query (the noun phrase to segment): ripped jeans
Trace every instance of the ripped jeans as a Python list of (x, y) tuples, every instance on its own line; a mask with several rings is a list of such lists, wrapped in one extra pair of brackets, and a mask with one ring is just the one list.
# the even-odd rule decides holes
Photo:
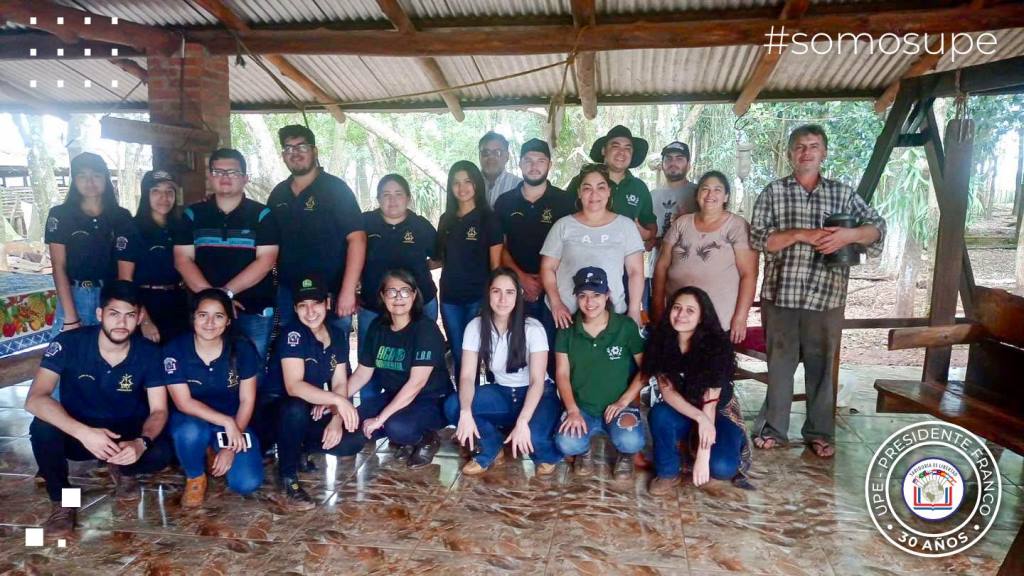
[(586, 424), (587, 432), (581, 437), (574, 437), (558, 432), (555, 437), (556, 445), (565, 456), (573, 456), (585, 453), (590, 450), (590, 439), (595, 435), (601, 433), (607, 434), (611, 442), (615, 447), (619, 454), (628, 455), (634, 454), (642, 450), (645, 444), (645, 437), (640, 410), (634, 407), (628, 407), (623, 410), (609, 423), (605, 422), (603, 416), (594, 416), (581, 409), (581, 414)]

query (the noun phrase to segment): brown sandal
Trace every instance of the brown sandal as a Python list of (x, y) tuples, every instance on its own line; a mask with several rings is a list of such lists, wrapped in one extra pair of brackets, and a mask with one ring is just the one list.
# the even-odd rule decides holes
[(810, 441), (809, 446), (816, 456), (823, 459), (833, 458), (835, 452), (834, 446), (828, 442), (822, 439), (815, 439)]
[(771, 436), (762, 435), (753, 437), (753, 443), (756, 448), (766, 450), (771, 450), (777, 448), (781, 444), (778, 439)]

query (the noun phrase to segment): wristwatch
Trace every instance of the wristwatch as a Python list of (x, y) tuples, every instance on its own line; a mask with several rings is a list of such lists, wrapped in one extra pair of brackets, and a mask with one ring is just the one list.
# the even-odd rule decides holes
[(153, 440), (147, 436), (143, 435), (139, 437), (143, 441), (145, 449), (147, 450), (152, 446), (153, 442)]
[(222, 289), (230, 299), (234, 299), (235, 294), (231, 289), (224, 287)]

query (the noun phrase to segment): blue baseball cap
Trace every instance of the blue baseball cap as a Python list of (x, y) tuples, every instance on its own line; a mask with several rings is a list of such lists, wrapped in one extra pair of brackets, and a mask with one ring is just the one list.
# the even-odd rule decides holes
[(573, 278), (574, 286), (573, 294), (577, 296), (580, 292), (587, 291), (591, 291), (602, 294), (609, 294), (609, 289), (607, 275), (603, 269), (596, 267), (585, 267), (576, 272)]

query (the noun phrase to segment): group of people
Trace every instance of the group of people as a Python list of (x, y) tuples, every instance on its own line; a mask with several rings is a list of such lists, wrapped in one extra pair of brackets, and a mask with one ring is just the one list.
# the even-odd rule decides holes
[[(612, 465), (615, 478), (628, 478), (649, 436), (653, 441), (653, 494), (672, 493), (686, 465), (696, 486), (715, 478), (744, 484), (752, 445), (768, 450), (786, 442), (795, 365), (804, 362), (809, 406), (802, 436), (822, 458), (833, 454), (831, 365), (846, 296), (847, 269), (826, 265), (824, 256), (852, 243), (878, 254), (885, 231), (883, 220), (847, 186), (820, 176), (828, 139), (820, 126), (801, 126), (789, 138), (793, 174), (770, 184), (756, 201), (752, 225), (729, 210), (730, 187), (727, 176), (715, 170), (689, 182), (689, 146), (673, 141), (660, 152), (666, 185), (653, 191), (629, 171), (646, 160), (649, 144), (618, 125), (594, 143), (587, 163), (562, 191), (548, 180), (552, 152), (546, 142), (532, 138), (519, 149), (520, 179), (507, 172), (509, 141), (492, 131), (479, 140), (479, 162), (458, 161), (449, 170), (445, 207), (437, 226), (411, 210), (412, 194), (406, 178), (390, 173), (377, 184), (378, 209), (362, 212), (349, 186), (319, 167), (315, 135), (302, 125), (279, 130), (282, 158), (292, 175), (273, 189), (266, 205), (246, 197), (246, 160), (237, 150), (219, 149), (209, 157), (208, 197), (181, 210), (175, 177), (159, 169), (146, 174), (135, 216), (119, 206), (103, 159), (87, 152), (72, 159), (68, 198), (50, 211), (46, 226), (58, 302), (54, 334), (28, 395), (33, 450), (53, 506), (47, 529), (65, 532), (75, 527), (75, 509), (60, 507), (61, 489), (69, 486), (67, 460), (104, 460), (120, 496), (132, 496), (134, 475), (163, 469), (176, 458), (186, 477), (182, 506), (202, 506), (209, 476), (225, 477), (229, 490), (249, 495), (264, 483), (263, 457), (276, 445), (278, 487), (273, 496), (298, 509), (315, 506), (297, 479), (305, 455), (324, 452), (346, 459), (385, 436), (397, 459), (416, 469), (430, 464), (440, 445), (439, 430), (454, 425), (454, 439), (472, 453), (462, 473), (477, 476), (503, 461), (506, 443), (514, 456), (530, 455), (541, 478), (570, 456), (574, 475), (592, 474), (591, 437), (605, 433), (618, 454)], [(757, 281), (759, 252), (766, 255), (762, 299), (771, 383), (750, 441), (733, 386), (734, 344), (743, 340)], [(851, 212), (863, 223), (857, 228), (823, 227), (827, 215)], [(358, 331), (357, 365), (349, 369), (349, 337), (355, 315)], [(652, 401), (643, 405), (640, 392), (650, 384)], [(439, 286), (430, 271), (441, 267)]]

